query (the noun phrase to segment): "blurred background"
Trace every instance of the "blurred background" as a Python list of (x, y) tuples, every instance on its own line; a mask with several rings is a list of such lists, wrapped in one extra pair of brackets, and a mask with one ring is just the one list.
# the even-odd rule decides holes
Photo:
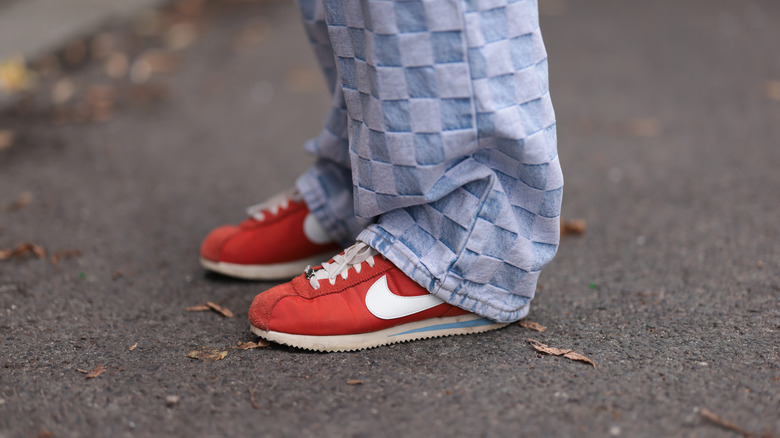
[[(780, 435), (780, 123), (780, 3), (776, 0), (540, 0), (541, 25), (549, 56), (550, 88), (558, 120), (559, 150), (565, 178), (563, 218), (567, 225), (556, 260), (543, 272), (529, 319), (547, 328), (543, 333), (516, 325), (486, 335), (426, 341), (336, 356), (301, 353), (280, 347), (243, 351), (231, 347), (254, 338), (247, 331), (246, 310), (254, 295), (274, 284), (241, 282), (205, 274), (196, 262), (200, 241), (213, 226), (241, 221), (244, 208), (290, 186), (311, 162), (300, 146), (319, 131), (330, 101), (292, 1), (277, 0), (0, 0), (0, 436), (141, 436), (156, 435), (434, 436), (443, 433), (473, 436), (703, 436)], [(598, 367), (535, 353), (528, 338), (587, 355)], [(228, 350), (226, 359), (207, 364), (185, 356), (198, 346)], [(236, 318), (182, 310), (211, 300), (234, 311)], [(83, 373), (103, 365), (107, 372), (87, 381)]]

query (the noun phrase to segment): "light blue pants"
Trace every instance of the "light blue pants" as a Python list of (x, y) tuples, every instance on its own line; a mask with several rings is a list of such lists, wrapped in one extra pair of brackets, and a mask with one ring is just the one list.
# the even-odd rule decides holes
[(319, 159), (296, 183), (310, 209), (335, 238), (348, 246), (356, 239), (368, 243), (433, 294), (447, 302), (499, 322), (512, 322), (527, 315), (541, 269), (554, 257), (559, 241), (559, 221), (563, 181), (557, 153), (555, 118), (548, 90), (547, 58), (538, 23), (538, 8), (536, 0), (298, 0), (308, 34), (333, 93), (333, 107), (322, 132), (305, 147)]

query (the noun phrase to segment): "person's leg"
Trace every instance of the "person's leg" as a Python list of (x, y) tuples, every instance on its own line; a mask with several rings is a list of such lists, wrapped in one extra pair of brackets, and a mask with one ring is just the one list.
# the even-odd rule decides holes
[(295, 190), (289, 190), (249, 209), (249, 217), (240, 224), (221, 226), (211, 231), (201, 246), (201, 264), (209, 270), (223, 274), (248, 279), (285, 279), (300, 274), (307, 265), (316, 265), (329, 258), (340, 245), (349, 246), (362, 229), (357, 223), (354, 215), (351, 176), (348, 152), (347, 113), (326, 24), (324, 8), (321, 0), (299, 0), (298, 4), (308, 36), (332, 94), (332, 104), (325, 125), (319, 135), (307, 142), (305, 149), (318, 157), (314, 165), (298, 179)]
[(317, 58), (325, 75), (328, 87), (332, 94), (331, 108), (324, 127), (318, 136), (309, 141), (305, 146), (306, 151), (316, 156), (317, 160), (312, 167), (297, 180), (296, 185), (306, 203), (318, 220), (333, 238), (345, 246), (351, 245), (362, 228), (357, 222), (354, 215), (352, 181), (348, 149), (347, 110), (337, 69), (333, 50), (328, 32), (322, 0), (297, 0), (302, 15), (304, 26)]
[(256, 297), (249, 312), (253, 332), (268, 339), (313, 350), (348, 350), (443, 335), (472, 333), (496, 328), (526, 316), (539, 273), (556, 252), (559, 236), (559, 216), (563, 181), (557, 157), (554, 116), (548, 91), (546, 54), (539, 32), (536, 1), (464, 0), (389, 1), (385, 0), (325, 0), (328, 24), (349, 117), (349, 153), (355, 196), (355, 213), (367, 228), (358, 235), (358, 243), (328, 263)]
[(350, 157), (355, 195), (355, 213), (369, 225), (357, 238), (371, 245), (431, 293), (452, 304), (497, 321), (510, 322), (526, 316), (541, 269), (554, 257), (559, 239), (559, 216), (563, 181), (557, 155), (555, 121), (548, 88), (546, 52), (541, 38), (536, 0), (444, 0), (404, 1), (370, 0), (325, 0), (330, 33), (349, 113)]

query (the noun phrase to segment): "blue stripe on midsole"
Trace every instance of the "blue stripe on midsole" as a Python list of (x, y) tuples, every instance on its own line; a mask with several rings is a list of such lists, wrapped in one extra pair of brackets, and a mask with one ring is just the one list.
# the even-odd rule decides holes
[(440, 330), (445, 330), (459, 328), (475, 327), (480, 326), (496, 324), (495, 322), (485, 318), (478, 319), (455, 323), (442, 324), (419, 328), (388, 336), (391, 337), (408, 334), (417, 333)]

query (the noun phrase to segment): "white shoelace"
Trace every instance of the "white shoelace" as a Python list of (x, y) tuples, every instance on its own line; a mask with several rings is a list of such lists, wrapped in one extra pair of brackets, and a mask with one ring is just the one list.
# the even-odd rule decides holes
[(296, 188), (292, 188), (273, 197), (262, 203), (251, 206), (247, 209), (247, 214), (256, 220), (261, 221), (265, 218), (265, 212), (269, 212), (274, 215), (278, 213), (280, 209), (289, 207), (290, 201), (301, 201), (302, 197)]
[(340, 275), (342, 279), (347, 279), (349, 274), (349, 269), (353, 267), (356, 273), (360, 273), (364, 261), (371, 267), (375, 266), (374, 257), (378, 252), (363, 242), (358, 242), (345, 250), (343, 254), (336, 255), (333, 259), (332, 263), (323, 263), (321, 269), (314, 271), (308, 266), (306, 270), (306, 277), (314, 289), (319, 289), (321, 280), (328, 280), (331, 285), (335, 284), (336, 278)]

